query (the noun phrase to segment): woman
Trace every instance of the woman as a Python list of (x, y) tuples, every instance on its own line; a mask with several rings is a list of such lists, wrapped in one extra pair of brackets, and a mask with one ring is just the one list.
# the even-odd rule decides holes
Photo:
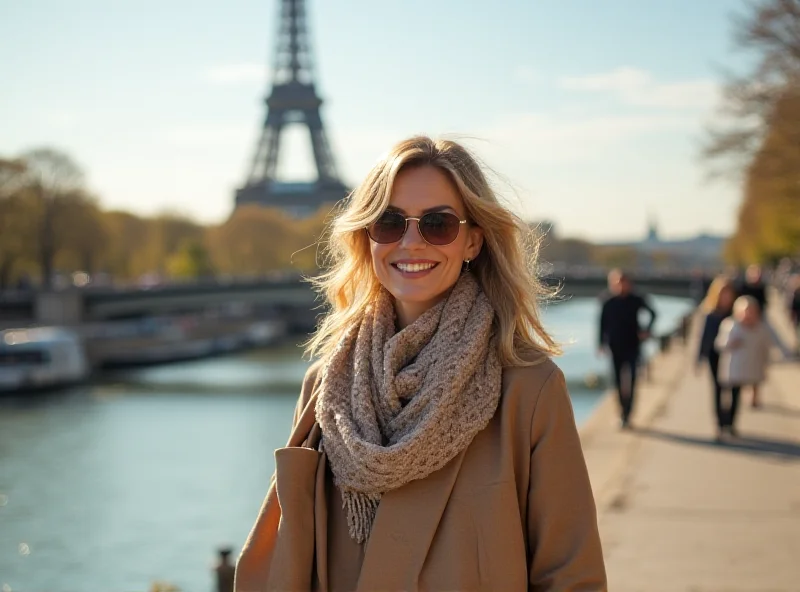
[(730, 422), (732, 418), (727, 407), (722, 406), (723, 389), (719, 375), (719, 367), (720, 355), (715, 346), (720, 327), (724, 319), (731, 315), (734, 301), (736, 297), (736, 291), (733, 281), (725, 276), (719, 276), (713, 280), (701, 305), (701, 309), (706, 313), (698, 351), (697, 362), (698, 369), (705, 359), (710, 368), (714, 389), (715, 410), (717, 421), (717, 440), (721, 440), (725, 431), (731, 429)]
[(606, 590), (606, 581), (591, 489), (563, 375), (549, 357), (558, 349), (540, 323), (535, 299), (543, 292), (525, 258), (524, 224), (499, 203), (474, 158), (458, 143), (415, 137), (398, 144), (374, 167), (334, 221), (330, 237), (330, 269), (318, 282), (331, 307), (308, 348), (320, 358), (306, 374), (288, 447), (276, 451), (276, 472), (259, 516), (238, 561), (236, 591), (293, 590)]
[(730, 404), (728, 412), (728, 431), (732, 436), (737, 436), (734, 423), (742, 386), (752, 386), (760, 384), (765, 380), (767, 367), (770, 359), (770, 349), (773, 344), (777, 345), (775, 336), (762, 319), (763, 308), (755, 298), (750, 296), (741, 296), (734, 301), (732, 318), (724, 319), (714, 344), (720, 352), (720, 381), (730, 393)]

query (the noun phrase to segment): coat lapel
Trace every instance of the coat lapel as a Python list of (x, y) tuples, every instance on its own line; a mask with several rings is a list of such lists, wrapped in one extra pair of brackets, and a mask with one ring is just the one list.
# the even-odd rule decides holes
[(382, 496), (366, 549), (357, 590), (363, 592), (374, 590), (414, 590), (418, 588), (418, 579), (424, 565), (430, 546), (451, 493), (466, 451), (462, 451), (443, 468), (424, 479), (411, 482)]

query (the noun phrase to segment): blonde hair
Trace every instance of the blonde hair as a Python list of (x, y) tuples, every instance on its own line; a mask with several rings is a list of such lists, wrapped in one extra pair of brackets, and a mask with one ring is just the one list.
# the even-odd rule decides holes
[[(433, 166), (448, 174), (465, 205), (469, 221), (482, 229), (484, 237), (483, 249), (471, 263), (472, 271), (496, 312), (495, 327), (501, 364), (517, 366), (539, 363), (546, 356), (560, 353), (559, 347), (543, 327), (539, 317), (538, 300), (550, 295), (534, 273), (538, 242), (530, 240), (532, 236), (529, 226), (499, 202), (475, 157), (463, 146), (451, 140), (434, 140), (424, 135), (400, 141), (374, 166), (365, 179), (342, 204), (330, 227), (326, 245), (327, 271), (311, 280), (330, 308), (306, 346), (306, 353), (326, 358), (333, 351), (346, 331), (361, 320), (367, 307), (382, 287), (372, 268), (370, 245), (365, 228), (375, 221), (389, 205), (394, 182), (401, 169), (418, 166)], [(528, 242), (534, 247), (529, 255)]]
[(737, 298), (734, 303), (733, 308), (734, 317), (737, 318), (743, 315), (744, 311), (749, 308), (752, 308), (758, 312), (760, 309), (758, 301), (753, 297), (748, 295), (744, 295)]
[(707, 313), (714, 312), (718, 307), (721, 294), (726, 290), (734, 291), (734, 284), (731, 278), (725, 275), (719, 275), (712, 281), (703, 300), (700, 305), (702, 310)]

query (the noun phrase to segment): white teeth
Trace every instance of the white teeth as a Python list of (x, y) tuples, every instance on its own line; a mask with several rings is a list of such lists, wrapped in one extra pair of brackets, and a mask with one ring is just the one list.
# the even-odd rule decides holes
[(433, 268), (435, 264), (431, 263), (417, 263), (411, 264), (401, 263), (397, 263), (396, 266), (399, 269), (404, 272), (418, 272), (426, 270)]

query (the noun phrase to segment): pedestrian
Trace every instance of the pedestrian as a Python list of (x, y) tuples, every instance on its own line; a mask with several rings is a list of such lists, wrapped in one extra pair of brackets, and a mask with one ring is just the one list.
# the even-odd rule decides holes
[(755, 300), (762, 314), (765, 314), (767, 303), (767, 293), (766, 286), (763, 280), (763, 273), (762, 269), (759, 265), (753, 264), (747, 267), (744, 277), (741, 282), (738, 289), (738, 296), (750, 296)]
[[(765, 380), (767, 367), (769, 363), (771, 345), (777, 345), (784, 352), (788, 351), (762, 319), (761, 308), (752, 296), (740, 296), (734, 303), (732, 318), (725, 319), (722, 323), (715, 344), (720, 353), (719, 374), (720, 381), (730, 396), (730, 401), (724, 408), (725, 426), (729, 434), (736, 436), (735, 419), (738, 407), (741, 388), (745, 386), (757, 387)], [(759, 407), (761, 402), (754, 402), (753, 407)]]
[(606, 590), (606, 579), (592, 493), (564, 377), (550, 358), (558, 348), (541, 324), (536, 299), (544, 293), (525, 251), (526, 225), (498, 201), (475, 158), (459, 143), (416, 136), (397, 144), (378, 162), (337, 213), (328, 237), (330, 266), (319, 282), (330, 308), (308, 346), (319, 359), (309, 369), (303, 385), (288, 446), (276, 451), (276, 472), (259, 515), (238, 562), (235, 591), (290, 590), (518, 590)]
[[(772, 343), (780, 349), (784, 358), (789, 359), (792, 357), (792, 353), (779, 337), (769, 318), (767, 306), (768, 302), (766, 285), (763, 281), (761, 267), (757, 265), (750, 265), (747, 269), (744, 283), (742, 285), (739, 290), (739, 295), (751, 296), (757, 303), (759, 310), (759, 316), (760, 320), (769, 332)], [(752, 393), (751, 408), (760, 408), (760, 384), (754, 384), (751, 388)]]
[(717, 439), (721, 439), (723, 433), (728, 427), (728, 407), (723, 405), (722, 399), (723, 393), (723, 386), (720, 380), (719, 373), (720, 355), (716, 348), (715, 344), (722, 322), (732, 314), (733, 306), (736, 295), (734, 284), (728, 276), (719, 276), (713, 280), (700, 307), (705, 313), (702, 333), (698, 349), (697, 362), (698, 370), (703, 362), (707, 362), (712, 378), (714, 390), (714, 405), (717, 422)]
[[(631, 427), (630, 417), (634, 406), (637, 369), (640, 360), (642, 343), (651, 336), (656, 317), (656, 313), (643, 297), (633, 291), (631, 279), (619, 269), (614, 269), (608, 275), (609, 296), (602, 305), (599, 327), (599, 350), (601, 355), (610, 352), (614, 379), (619, 401), (621, 417), (621, 428), (626, 429)], [(640, 325), (639, 314), (643, 309), (651, 316), (644, 330)]]

